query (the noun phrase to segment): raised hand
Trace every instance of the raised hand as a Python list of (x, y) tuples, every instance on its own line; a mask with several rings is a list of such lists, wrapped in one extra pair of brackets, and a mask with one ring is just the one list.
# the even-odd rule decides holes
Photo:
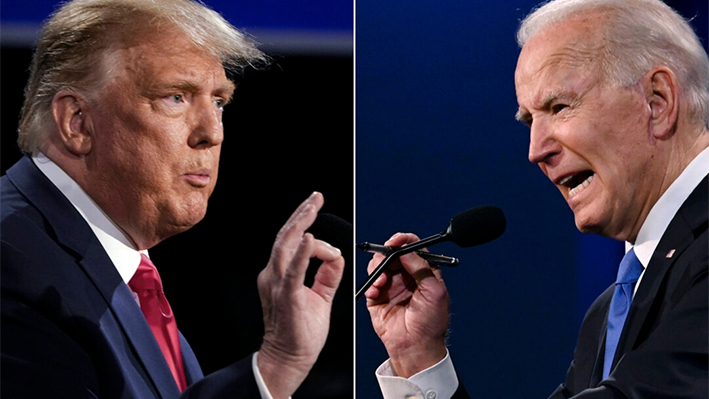
[[(324, 202), (323, 195), (315, 192), (299, 206), (279, 232), (276, 238), (268, 264), (258, 276), (258, 287), (263, 310), (265, 330), (264, 339), (258, 355), (258, 366), (265, 383), (274, 399), (286, 398), (294, 393), (310, 371), (325, 343), (329, 330), (332, 302), (344, 270), (344, 259), (338, 249), (306, 232), (315, 220)], [(304, 285), (305, 274), (311, 257), (322, 260), (311, 288)]]

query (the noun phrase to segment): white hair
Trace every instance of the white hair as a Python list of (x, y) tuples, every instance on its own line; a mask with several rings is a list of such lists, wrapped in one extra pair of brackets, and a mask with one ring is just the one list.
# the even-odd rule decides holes
[(702, 123), (709, 128), (709, 59), (699, 39), (687, 21), (675, 11), (660, 0), (552, 0), (537, 8), (523, 20), (517, 33), (517, 40), (520, 47), (541, 31), (558, 23), (580, 15), (595, 12), (603, 12), (603, 25), (601, 34), (604, 40), (602, 54), (597, 54), (600, 69), (607, 82), (617, 86), (632, 86), (646, 73), (654, 67), (661, 65), (668, 67), (677, 75), (680, 88), (680, 94), (688, 103), (688, 116), (692, 122)]

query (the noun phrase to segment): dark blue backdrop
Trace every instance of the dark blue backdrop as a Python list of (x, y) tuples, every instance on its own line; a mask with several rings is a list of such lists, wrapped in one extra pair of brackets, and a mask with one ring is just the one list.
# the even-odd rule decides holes
[[(459, 257), (462, 263), (458, 268), (443, 270), (452, 299), (449, 347), (457, 370), (474, 398), (545, 398), (563, 379), (570, 361), (580, 321), (590, 302), (614, 280), (616, 264), (622, 252), (622, 244), (596, 236), (584, 236), (576, 230), (572, 214), (559, 192), (536, 167), (527, 161), (528, 129), (515, 121), (516, 104), (513, 77), (518, 51), (514, 36), (519, 21), (538, 2), (534, 0), (480, 1), (390, 1), (358, 0), (356, 12), (356, 241), (383, 242), (396, 231), (412, 231), (423, 237), (441, 232), (455, 213), (477, 205), (494, 204), (505, 210), (509, 228), (500, 239), (480, 247), (462, 249), (444, 242), (433, 250)], [(372, 330), (364, 299), (356, 304), (357, 346), (357, 398), (380, 398), (374, 372), (387, 355)], [(707, 40), (707, 1), (668, 2), (694, 20), (698, 32)], [(364, 280), (369, 255), (357, 254), (357, 287)]]
[[(259, 28), (285, 30), (301, 29), (322, 31), (327, 30), (351, 30), (353, 25), (352, 10), (352, 2), (336, 0), (301, 0), (295, 1), (273, 0), (245, 1), (213, 0), (207, 0), (203, 2), (223, 14), (231, 23), (240, 28)], [(45, 19), (55, 8), (57, 0), (34, 0), (30, 8), (26, 2), (7, 0), (2, 3), (2, 22), (29, 23), (38, 23)]]
[[(235, 26), (256, 37), (261, 49), (270, 53), (307, 54), (322, 54), (344, 56), (350, 56), (352, 51), (353, 11), (353, 2), (348, 0), (299, 0), (295, 1), (277, 0), (242, 1), (216, 0), (205, 0), (204, 3), (221, 13)], [(16, 0), (5, 0), (0, 3), (0, 16), (2, 20), (0, 39), (3, 45), (24, 46), (32, 44), (36, 28), (56, 7), (58, 0), (34, 0), (30, 7), (26, 1)]]

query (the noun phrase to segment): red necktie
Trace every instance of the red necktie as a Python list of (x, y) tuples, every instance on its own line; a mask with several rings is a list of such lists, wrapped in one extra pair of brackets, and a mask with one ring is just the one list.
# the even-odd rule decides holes
[(139, 305), (155, 337), (176, 381), (180, 391), (184, 391), (187, 385), (185, 377), (179, 337), (174, 316), (167, 300), (164, 294), (160, 277), (154, 265), (146, 255), (141, 254), (141, 262), (137, 271), (128, 284), (132, 291), (136, 294)]

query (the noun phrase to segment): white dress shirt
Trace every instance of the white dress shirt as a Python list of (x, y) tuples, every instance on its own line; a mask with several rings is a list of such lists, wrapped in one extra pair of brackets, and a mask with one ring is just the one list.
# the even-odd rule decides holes
[[(138, 269), (141, 259), (141, 253), (148, 255), (148, 250), (138, 251), (131, 240), (97, 205), (76, 182), (51, 160), (44, 155), (40, 153), (31, 158), (42, 173), (53, 183), (72, 204), (86, 221), (96, 236), (116, 268), (126, 285)], [(258, 351), (252, 355), (252, 368), (262, 399), (273, 399), (265, 384), (257, 366), (257, 359)]]
[[(635, 244), (626, 243), (626, 251), (634, 248), (635, 253), (642, 266), (646, 268), (663, 234), (681, 206), (701, 181), (709, 172), (709, 148), (702, 151), (685, 169), (669, 187), (652, 208), (638, 233)], [(642, 274), (635, 288), (639, 286), (642, 278)]]
[[(634, 245), (626, 242), (626, 251), (634, 247), (635, 253), (643, 267), (646, 268), (662, 236), (673, 218), (681, 206), (701, 181), (709, 172), (709, 148), (706, 148), (691, 162), (654, 205), (649, 213), (640, 230)], [(407, 379), (395, 375), (387, 359), (377, 370), (376, 375), (382, 392), (385, 399), (448, 399), (453, 395), (459, 384), (450, 356), (448, 354), (441, 362)], [(635, 291), (640, 284), (645, 271), (643, 271), (635, 287)]]

